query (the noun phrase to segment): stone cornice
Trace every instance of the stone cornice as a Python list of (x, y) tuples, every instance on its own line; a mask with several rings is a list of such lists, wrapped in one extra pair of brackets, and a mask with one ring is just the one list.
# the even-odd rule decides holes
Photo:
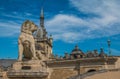
[[(50, 60), (50, 61), (46, 61), (46, 63), (49, 67), (66, 66), (66, 65), (69, 65), (69, 66), (71, 65), (72, 66), (74, 65), (75, 66), (75, 64), (80, 64), (83, 65), (84, 64), (84, 65), (90, 64), (90, 63), (93, 63), (94, 65), (98, 65), (98, 63), (101, 63), (101, 65), (104, 65), (105, 62), (109, 63), (110, 62), (110, 64), (115, 64), (115, 63), (117, 61), (118, 58), (117, 57), (105, 57), (106, 58), (96, 57), (96, 58), (81, 58), (81, 59), (69, 59), (69, 60)], [(100, 64), (99, 65), (100, 65)]]

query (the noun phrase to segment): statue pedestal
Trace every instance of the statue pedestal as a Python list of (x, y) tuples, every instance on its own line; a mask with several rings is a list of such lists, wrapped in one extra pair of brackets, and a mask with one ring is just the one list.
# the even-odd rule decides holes
[(37, 60), (29, 60), (31, 61), (26, 61), (18, 62), (14, 63), (12, 69), (10, 71), (9, 70), (7, 74), (10, 79), (14, 79), (12, 78), (17, 79), (43, 79), (47, 78), (47, 77), (49, 73), (47, 72), (47, 68), (45, 64), (46, 63), (41, 62), (43, 61)]

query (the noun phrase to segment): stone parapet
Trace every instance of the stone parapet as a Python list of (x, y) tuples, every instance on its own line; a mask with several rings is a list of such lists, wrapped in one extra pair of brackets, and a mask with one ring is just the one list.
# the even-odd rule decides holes
[(8, 78), (11, 79), (43, 79), (47, 78), (49, 74), (47, 70), (48, 70), (46, 64), (43, 62), (39, 60), (29, 60), (31, 61), (27, 61), (15, 62), (12, 67), (7, 73)]
[(54, 60), (46, 61), (46, 62), (49, 67), (54, 67), (59, 66), (63, 65), (61, 66), (66, 65), (70, 65), (68, 66), (73, 65), (75, 66), (75, 64), (80, 64), (81, 66), (90, 65), (105, 65), (106, 62), (109, 66), (110, 63), (110, 65), (114, 65), (115, 63), (118, 59), (117, 57), (106, 57), (104, 58), (98, 57), (94, 58), (86, 58), (76, 59), (62, 60)]
[(40, 72), (38, 71), (43, 72), (43, 71), (47, 72), (46, 66), (45, 63), (39, 60), (32, 60), (28, 61), (16, 62), (13, 64), (13, 66), (11, 70), (18, 71), (28, 71), (35, 72), (33, 71), (38, 72)]
[(14, 77), (18, 78), (23, 77), (28, 78), (26, 77), (31, 77), (31, 78), (35, 77), (38, 78), (36, 77), (43, 78), (48, 76), (48, 73), (46, 72), (8, 72), (7, 75), (9, 78)]

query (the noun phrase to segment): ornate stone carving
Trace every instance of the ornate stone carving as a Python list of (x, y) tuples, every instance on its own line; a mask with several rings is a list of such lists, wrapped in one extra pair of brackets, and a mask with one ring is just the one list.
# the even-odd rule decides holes
[(32, 35), (34, 31), (36, 31), (38, 27), (31, 21), (28, 20), (26, 21), (22, 24), (21, 33), (18, 40), (19, 50), (19, 55), (18, 60), (21, 61), (22, 61), (23, 58), (30, 60), (33, 59), (37, 59), (36, 54), (35, 47), (35, 43), (33, 35)]

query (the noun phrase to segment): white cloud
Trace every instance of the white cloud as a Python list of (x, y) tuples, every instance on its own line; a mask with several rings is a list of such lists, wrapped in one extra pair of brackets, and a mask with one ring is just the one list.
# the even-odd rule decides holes
[(27, 13), (26, 11), (25, 15), (29, 16), (33, 15), (31, 13)]
[(119, 50), (112, 48), (111, 50), (111, 54), (114, 55), (118, 56), (119, 54), (120, 56), (120, 50)]
[(13, 12), (13, 14), (1, 13), (1, 15), (6, 17), (11, 18), (22, 20), (24, 20), (26, 15), (28, 14), (24, 15), (20, 14), (15, 12)]
[(46, 22), (46, 25), (49, 32), (52, 33), (56, 40), (57, 39), (62, 40), (67, 42), (76, 41), (87, 39), (97, 38), (101, 37), (114, 35), (119, 34), (120, 34), (120, 7), (119, 5), (120, 1), (118, 0), (89, 0), (91, 1), (85, 0), (70, 0), (70, 5), (71, 5), (77, 9), (78, 11), (89, 14), (97, 15), (100, 17), (95, 16), (91, 18), (92, 17), (89, 17), (85, 19), (79, 18), (81, 17), (76, 17), (75, 15), (59, 14), (55, 16), (51, 19)]
[[(119, 3), (120, 5), (120, 0), (84, 0), (69, 0), (70, 2), (70, 6), (74, 7), (75, 8), (80, 12), (82, 12), (89, 15), (89, 14), (98, 15), (98, 16), (84, 18), (75, 16), (75, 14), (72, 15), (68, 14), (59, 14), (55, 15), (52, 19), (47, 20), (45, 24), (46, 24), (47, 29), (48, 33), (53, 34), (54, 40), (62, 40), (66, 42), (75, 42), (86, 39), (98, 38), (100, 37), (109, 36), (113, 35), (120, 34), (120, 8)], [(21, 24), (16, 23), (11, 21), (7, 22), (8, 20), (4, 21), (6, 22), (0, 22), (0, 29), (1, 33), (0, 36), (8, 36), (16, 34), (14, 33), (19, 33)], [(1, 13), (2, 16), (6, 16), (7, 17), (16, 19), (21, 21), (22, 19), (22, 23), (27, 17), (27, 19), (31, 19), (35, 22), (38, 23), (35, 18), (36, 15), (31, 14), (26, 12), (27, 13), (20, 14), (16, 12), (13, 12), (13, 14), (9, 14)]]
[(8, 14), (3, 12), (1, 12), (1, 16), (6, 17), (0, 20), (0, 37), (13, 36), (15, 36), (19, 34), (20, 32), (20, 28), (23, 22), (27, 19), (29, 19), (36, 22), (35, 16), (34, 16), (31, 14), (27, 12), (22, 14), (23, 13), (19, 13), (15, 11)]
[(73, 7), (77, 7), (75, 8), (81, 12), (90, 13), (95, 14), (100, 16), (100, 18), (98, 17), (96, 17), (90, 20), (94, 22), (92, 23), (97, 23), (99, 25), (100, 23), (100, 25), (105, 27), (109, 24), (115, 23), (116, 22), (120, 22), (120, 16), (119, 11), (120, 13), (120, 8), (119, 3), (120, 5), (120, 0), (90, 0), (92, 1), (84, 0), (70, 0), (70, 4), (71, 3)]
[[(75, 40), (75, 39), (78, 40), (78, 38), (82, 37), (84, 36), (80, 36), (82, 35), (78, 33), (83, 32), (83, 31), (86, 27), (87, 30), (87, 26), (84, 25), (85, 23), (86, 22), (81, 19), (71, 15), (65, 15), (59, 14), (57, 15), (53, 18), (54, 19), (49, 20), (45, 23), (47, 27), (49, 33), (53, 34), (55, 40), (62, 40), (63, 38), (64, 41), (71, 42)], [(77, 29), (78, 28), (80, 29)]]
[(20, 25), (15, 22), (11, 21), (7, 21), (9, 22), (0, 22), (0, 37), (13, 36), (15, 35), (15, 37), (17, 33), (18, 34), (19, 33)]
[[(62, 40), (68, 42), (76, 41), (74, 42), (76, 42), (80, 40), (89, 39), (101, 37), (106, 36), (112, 35), (120, 33), (120, 31), (119, 26), (108, 26), (110, 27), (106, 26), (104, 28), (104, 26), (99, 24), (98, 26), (97, 22), (94, 22), (97, 20), (90, 21), (92, 20), (87, 20), (76, 17), (72, 15), (68, 15), (58, 14), (60, 15), (56, 15), (53, 19), (47, 21), (46, 23), (47, 29), (49, 33), (53, 34), (55, 40)], [(116, 32), (116, 28), (118, 28), (117, 30)]]

